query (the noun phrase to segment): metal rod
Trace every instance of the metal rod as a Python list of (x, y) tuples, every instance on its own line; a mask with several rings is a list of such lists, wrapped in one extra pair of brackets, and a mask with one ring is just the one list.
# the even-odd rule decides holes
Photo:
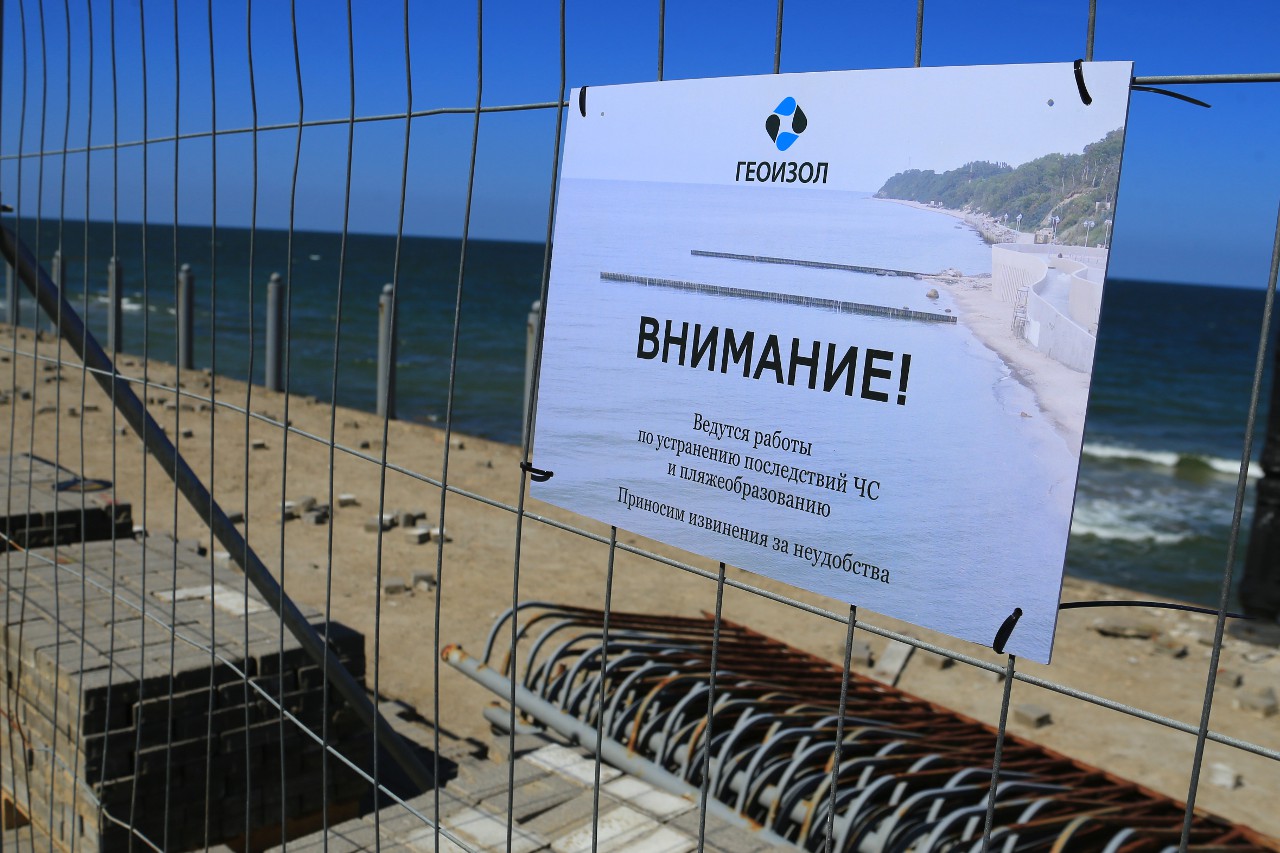
[(917, 6), (915, 40), (914, 67), (921, 67), (922, 63), (922, 51), (925, 5), (925, 0), (918, 0)]
[(1134, 77), (1131, 82), (1138, 85), (1212, 84), (1253, 83), (1280, 83), (1280, 73), (1242, 73), (1234, 74), (1165, 75), (1159, 76)]
[[(467, 654), (460, 646), (450, 645), (443, 650), (442, 657), (448, 664), (504, 699), (514, 695), (519, 708), (559, 734), (599, 753), (604, 760), (627, 773), (695, 803), (700, 795), (699, 790), (655, 764), (629, 751), (627, 747), (609, 738), (598, 738), (594, 727), (567, 715), (550, 703)], [(705, 808), (723, 821), (755, 832), (759, 838), (773, 844), (792, 846), (789, 842), (767, 829), (759, 826), (730, 807), (711, 798)]]
[(1096, 27), (1096, 0), (1090, 0), (1087, 24), (1086, 46), (1084, 60), (1088, 62), (1093, 62)]
[[(211, 131), (197, 131), (73, 148), (0, 155), (0, 161), (87, 153), (95, 151), (106, 151), (236, 135), (285, 130), (295, 131), (300, 128), (343, 126), (374, 122), (405, 121), (406, 113), (398, 113), (274, 123), (247, 127), (221, 128)], [(530, 111), (554, 109), (558, 110), (571, 106), (568, 101), (484, 106), (479, 111), (483, 114)], [(443, 107), (411, 111), (407, 118), (416, 119), (444, 115), (471, 115), (476, 112), (475, 107)]]
[(117, 410), (136, 433), (143, 437), (148, 453), (155, 457), (199, 516), (208, 519), (213, 534), (309, 655), (318, 665), (327, 666), (331, 681), (366, 726), (377, 731), (381, 743), (414, 783), (424, 790), (435, 784), (432, 775), (373, 705), (361, 684), (353, 677), (281, 588), (151, 415), (126, 380), (115, 372), (111, 360), (29, 251), (7, 227), (0, 227), (0, 253), (16, 269), (19, 278), (50, 317), (61, 311), (63, 337), (90, 370), (104, 392), (113, 397)]
[[(404, 113), (318, 119), (301, 122), (285, 122), (259, 125), (255, 127), (219, 128), (213, 131), (196, 131), (174, 135), (168, 135), (50, 151), (43, 150), (0, 155), (0, 161), (80, 154), (96, 151), (111, 151), (128, 148), (232, 135), (316, 127), (342, 126), (374, 122), (402, 121), (406, 118)], [(1280, 73), (1240, 73), (1236, 74), (1202, 74), (1135, 77), (1131, 82), (1142, 85), (1260, 83), (1280, 83)], [(510, 112), (563, 109), (572, 105), (567, 101), (484, 106), (479, 112), (486, 114)], [(415, 119), (443, 115), (472, 115), (475, 111), (475, 107), (445, 107), (412, 111), (409, 117)]]

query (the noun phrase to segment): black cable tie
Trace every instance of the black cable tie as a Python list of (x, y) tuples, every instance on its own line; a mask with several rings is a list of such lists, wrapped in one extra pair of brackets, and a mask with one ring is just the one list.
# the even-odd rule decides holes
[(1011, 614), (1006, 619), (998, 630), (992, 645), (993, 650), (998, 654), (1003, 653), (1006, 644), (1013, 630), (1023, 613), (1022, 608), (1015, 608)]
[(1076, 59), (1074, 63), (1074, 74), (1080, 97), (1085, 106), (1090, 106), (1093, 100), (1087, 89), (1082, 69), (1083, 59)]
[(531, 479), (536, 482), (544, 482), (550, 479), (554, 476), (554, 472), (537, 468), (528, 462), (522, 461), (520, 465), (521, 470), (529, 474)]
[[(1191, 612), (1209, 615), (1217, 615), (1219, 610), (1192, 605), (1140, 600), (1121, 600), (1115, 601), (1103, 600), (1089, 601), (1063, 602), (1059, 604), (1059, 610), (1105, 607), (1117, 607), (1138, 606)], [(1228, 618), (1245, 619), (1252, 619), (1256, 617), (1230, 612), (1225, 614)]]
[(586, 98), (587, 86), (583, 85), (579, 90), (579, 109), (582, 117), (586, 118)]
[(1164, 89), (1143, 85), (1135, 84), (1131, 84), (1130, 89), (1133, 91), (1141, 91), (1154, 93), (1163, 95), (1206, 108), (1211, 108), (1210, 104), (1190, 96), (1180, 93)]

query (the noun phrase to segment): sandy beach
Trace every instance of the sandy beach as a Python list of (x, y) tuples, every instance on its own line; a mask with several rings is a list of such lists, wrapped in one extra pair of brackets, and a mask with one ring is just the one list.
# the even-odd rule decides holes
[[(290, 595), (365, 633), (370, 664), (369, 686), (411, 705), (450, 735), (478, 738), (488, 729), (480, 711), (496, 698), (446, 667), (436, 677), (436, 637), (479, 653), (489, 627), (514, 598), (601, 607), (605, 593), (609, 530), (596, 522), (529, 500), (516, 566), (520, 453), (513, 447), (454, 433), (447, 448), (443, 429), (397, 420), (384, 427), (375, 415), (269, 391), (234, 380), (121, 356), (120, 371), (149, 383), (134, 388), (226, 510), (245, 512), (244, 533)], [(146, 464), (138, 436), (122, 433), (109, 401), (65, 347), (4, 326), (5, 363), (0, 368), (6, 453), (35, 453), (92, 477), (113, 480), (118, 499), (132, 501), (134, 518), (152, 536), (209, 542), (209, 534), (155, 462)], [(1143, 608), (1066, 611), (1060, 619), (1054, 665), (1019, 664), (1025, 673), (1196, 726), (1199, 722), (1214, 626), (1212, 617)], [(1182, 800), (1186, 797), (1195, 739), (1190, 735), (1021, 682), (1013, 685), (1012, 706), (1034, 703), (1052, 714), (1053, 724), (1038, 728), (1013, 719), (1011, 731)], [(1280, 784), (1277, 761), (1210, 743), (1198, 797), (1201, 808), (1280, 836), (1274, 798)], [(1265, 718), (1237, 705), (1257, 690), (1280, 690), (1280, 654), (1228, 637), (1223, 650), (1211, 728), (1272, 750), (1280, 749), (1278, 717)], [(695, 615), (715, 608), (715, 582), (621, 550), (615, 564), (613, 606), (618, 610)], [(1010, 338), (1005, 306), (993, 299), (989, 280), (957, 278), (944, 283), (969, 326), (1038, 392), (1084, 378)], [(836, 662), (843, 659), (844, 624), (729, 587), (723, 596), (725, 617)], [(989, 674), (964, 665), (941, 668), (916, 653), (898, 686), (991, 724), (998, 720), (1001, 685)], [(448, 538), (442, 557), (436, 542), (412, 545), (399, 527), (378, 536), (364, 527), (381, 509), (425, 512), (425, 526), (441, 525), (440, 478), (447, 460), (449, 486), (442, 519)], [(355, 494), (358, 504), (334, 509), (331, 551), (328, 526), (281, 520), (282, 502), (308, 496), (328, 504), (331, 494)], [(1004, 661), (994, 653), (862, 611), (859, 618), (990, 661)], [(728, 577), (837, 613), (848, 612), (845, 605), (731, 568)], [(1067, 578), (1063, 600), (1121, 599), (1148, 596)], [(389, 596), (380, 593), (379, 556), (382, 581), (439, 571), (439, 587)], [(715, 563), (618, 531), (619, 542), (715, 572)], [(1142, 626), (1145, 638), (1106, 637), (1095, 629), (1100, 622)], [(1220, 762), (1242, 778), (1239, 788), (1210, 785), (1208, 769)], [(1046, 406), (1046, 414), (1068, 429), (1072, 415)], [(390, 464), (421, 476), (386, 471), (382, 498), (382, 453)], [(863, 632), (877, 654), (889, 641)], [(330, 457), (330, 425), (340, 448)]]

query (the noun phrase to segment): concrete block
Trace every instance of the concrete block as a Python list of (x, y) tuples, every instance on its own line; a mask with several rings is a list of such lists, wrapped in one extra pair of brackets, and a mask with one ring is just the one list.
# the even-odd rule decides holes
[[(576, 795), (524, 822), (528, 828), (550, 838), (561, 836), (584, 827), (589, 829), (595, 807), (594, 799), (591, 793), (566, 780), (561, 780), (573, 787)], [(598, 808), (602, 816), (618, 806), (613, 801), (602, 798)]]
[(432, 539), (443, 539), (443, 541), (448, 542), (453, 541), (447, 535), (442, 527), (431, 527), (429, 530), (429, 534)]
[(1050, 712), (1041, 706), (1031, 703), (1023, 703), (1013, 707), (1013, 718), (1015, 722), (1034, 728), (1038, 728), (1049, 725), (1053, 722)]
[(589, 824), (579, 828), (553, 841), (550, 847), (554, 853), (585, 853), (594, 849), (603, 853), (610, 850), (631, 849), (628, 842), (658, 829), (657, 822), (645, 815), (625, 806), (620, 806), (600, 816), (595, 828), (594, 837), (598, 846), (593, 847), (593, 827)]
[[(474, 803), (478, 803), (508, 789), (510, 782), (508, 765), (491, 762), (460, 765), (458, 776), (449, 783), (449, 791)], [(517, 788), (547, 775), (547, 770), (523, 760), (518, 760), (514, 766), (514, 783)]]
[(870, 643), (864, 640), (855, 639), (851, 645), (850, 652), (851, 665), (857, 667), (870, 667), (874, 661), (874, 656)]
[(189, 439), (194, 438), (195, 433), (193, 429), (187, 428), (183, 428), (180, 433), (180, 437)]
[(1187, 656), (1188, 652), (1188, 648), (1186, 644), (1175, 638), (1162, 636), (1154, 639), (1151, 645), (1151, 649), (1153, 654), (1179, 659)]
[(251, 441), (250, 446), (252, 450), (263, 450), (267, 449), (267, 444), (265, 440), (259, 439), (255, 439)]
[(228, 520), (233, 524), (240, 524), (244, 523), (244, 512), (237, 510), (227, 512)]
[(1270, 687), (1265, 688), (1245, 689), (1238, 689), (1234, 698), (1235, 707), (1266, 718), (1274, 715), (1280, 710), (1280, 706), (1274, 689)]
[(872, 672), (872, 676), (890, 685), (896, 685), (912, 654), (915, 650), (915, 646), (891, 640), (877, 661), (875, 667)]
[(1158, 631), (1155, 627), (1147, 623), (1119, 618), (1106, 618), (1095, 621), (1092, 627), (1095, 631), (1103, 636), (1115, 638), (1149, 639), (1157, 635)]
[(375, 532), (388, 530), (393, 526), (393, 522), (389, 520), (387, 516), (374, 516), (364, 523), (364, 530), (367, 532)]
[(930, 652), (920, 651), (916, 656), (919, 663), (931, 669), (940, 670), (944, 670), (949, 668), (954, 665), (954, 660), (948, 657)]
[(624, 838), (619, 839), (609, 846), (603, 846), (599, 850), (625, 850), (629, 853), (687, 853), (698, 848), (697, 840), (669, 827), (662, 826), (651, 833), (640, 835), (634, 833)]
[[(556, 744), (550, 744), (526, 756), (525, 760), (548, 771), (560, 773), (581, 783), (585, 786), (595, 786), (595, 758), (587, 756), (573, 749)], [(600, 779), (602, 784), (619, 776), (621, 771), (604, 764), (600, 769)]]
[(411, 511), (397, 511), (392, 514), (395, 516), (396, 522), (400, 527), (407, 528), (414, 528), (418, 519), (417, 514)]
[(1244, 682), (1244, 678), (1243, 674), (1236, 670), (1220, 667), (1217, 672), (1215, 687), (1220, 688), (1234, 689), (1242, 686)]
[(327, 508), (314, 508), (303, 513), (303, 520), (309, 524), (314, 525), (325, 525), (329, 520), (329, 513)]
[[(535, 816), (549, 811), (582, 794), (582, 788), (560, 776), (548, 775), (517, 787), (512, 797), (513, 818), (520, 823), (524, 823)], [(505, 814), (508, 796), (505, 789), (480, 802), (480, 806), (494, 813)]]
[(657, 788), (635, 777), (623, 775), (602, 786), (603, 791), (632, 807), (640, 810), (662, 822), (667, 821), (695, 806), (694, 802)]
[(410, 544), (422, 544), (428, 542), (431, 538), (429, 528), (416, 527), (406, 530), (405, 535), (405, 540)]
[(521, 826), (513, 826), (509, 847), (507, 841), (507, 822), (505, 818), (470, 806), (453, 815), (447, 823), (449, 830), (465, 842), (480, 850), (506, 850), (510, 853), (531, 853), (545, 847), (547, 840), (539, 834)]
[(434, 590), (437, 585), (437, 580), (434, 572), (415, 572), (412, 576), (412, 586), (414, 590), (427, 591)]
[(1209, 780), (1211, 785), (1229, 790), (1234, 790), (1242, 785), (1242, 777), (1229, 765), (1219, 762), (1214, 762), (1209, 764)]
[(338, 507), (346, 507), (358, 505), (358, 500), (356, 495), (352, 493), (343, 493), (338, 496)]
[(299, 513), (304, 513), (316, 507), (317, 503), (316, 499), (311, 496), (298, 497), (292, 502)]
[(382, 581), (382, 592), (384, 596), (396, 596), (405, 594), (410, 592), (410, 589), (402, 577), (385, 577)]

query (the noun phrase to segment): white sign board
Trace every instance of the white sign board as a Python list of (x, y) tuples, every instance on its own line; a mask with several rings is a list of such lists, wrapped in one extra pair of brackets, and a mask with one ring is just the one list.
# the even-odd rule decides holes
[(1006, 650), (1044, 663), (1050, 657), (1078, 464), (1089, 378), (1131, 74), (1130, 63), (1087, 63), (1079, 70), (1093, 103), (1085, 105), (1072, 64), (811, 73), (595, 87), (572, 95), (556, 219), (533, 462), (555, 476), (532, 487), (534, 497), (661, 541), (863, 607), (988, 646), (1016, 608), (1022, 610)]

